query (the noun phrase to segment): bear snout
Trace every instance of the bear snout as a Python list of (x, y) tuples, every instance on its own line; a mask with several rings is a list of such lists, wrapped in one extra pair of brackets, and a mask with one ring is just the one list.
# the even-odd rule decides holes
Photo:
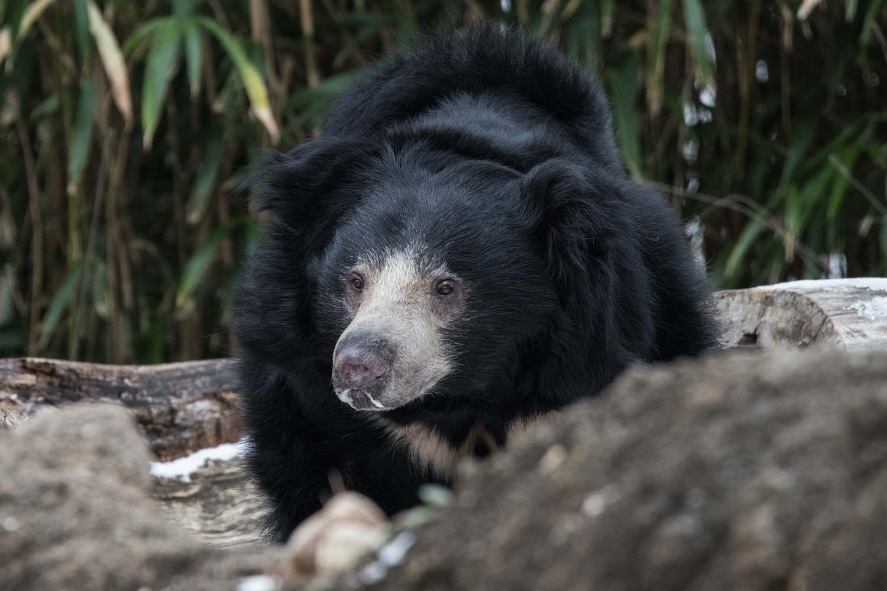
[(340, 398), (355, 408), (367, 408), (380, 407), (373, 397), (379, 395), (388, 384), (394, 353), (392, 347), (385, 341), (377, 337), (362, 337), (358, 335), (350, 335), (347, 339), (338, 346), (334, 356), (333, 383)]

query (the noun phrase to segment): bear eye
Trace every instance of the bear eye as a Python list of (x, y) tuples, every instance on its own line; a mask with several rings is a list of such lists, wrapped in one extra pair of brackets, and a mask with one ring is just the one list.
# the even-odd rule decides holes
[(351, 287), (357, 291), (363, 290), (364, 286), (364, 280), (360, 275), (354, 274), (349, 280)]
[(444, 296), (450, 295), (454, 290), (453, 284), (449, 280), (445, 280), (438, 283), (436, 290), (437, 294)]

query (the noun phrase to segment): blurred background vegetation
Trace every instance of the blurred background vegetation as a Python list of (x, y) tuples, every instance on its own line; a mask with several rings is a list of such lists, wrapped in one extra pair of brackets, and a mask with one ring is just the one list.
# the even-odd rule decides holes
[(601, 77), (611, 96), (625, 166), (637, 178), (658, 187), (691, 224), (718, 287), (741, 287), (796, 278), (887, 274), (887, 0), (543, 0), (420, 0), (145, 0), (0, 0), (0, 356), (25, 354), (111, 362), (155, 362), (227, 355), (231, 282), (258, 227), (236, 185), (245, 168), (267, 147), (290, 148), (316, 131), (328, 107), (360, 69), (427, 28), (463, 24), (493, 16), (550, 39)]

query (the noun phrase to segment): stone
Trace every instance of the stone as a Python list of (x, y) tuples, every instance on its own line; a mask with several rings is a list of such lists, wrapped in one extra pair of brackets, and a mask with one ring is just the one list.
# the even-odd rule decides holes
[(146, 442), (139, 436), (131, 416), (124, 409), (110, 406), (85, 406), (62, 411), (46, 412), (11, 432), (0, 432), (0, 554), (5, 589), (135, 589), (163, 584), (203, 559), (203, 547), (171, 523), (158, 519), (156, 506), (150, 497), (151, 479), (147, 471), (149, 456)]
[(637, 367), (626, 373), (600, 398), (577, 403), (530, 442), (486, 462), (466, 465), (454, 503), (439, 519), (417, 532), (417, 541), (404, 560), (372, 588), (395, 590), (593, 589), (598, 590), (764, 590), (787, 589), (860, 591), (887, 588), (887, 566), (882, 543), (887, 537), (887, 353), (790, 352), (773, 351), (736, 351), (669, 365)]

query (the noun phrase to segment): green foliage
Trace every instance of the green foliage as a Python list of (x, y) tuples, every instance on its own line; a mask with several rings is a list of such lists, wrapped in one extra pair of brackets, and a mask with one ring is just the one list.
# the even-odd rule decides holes
[(683, 0), (683, 10), (686, 29), (685, 33), (689, 40), (690, 52), (692, 56), (697, 80), (705, 84), (713, 84), (715, 79), (713, 58), (708, 53), (706, 36), (708, 35), (703, 8), (700, 0)]
[(546, 37), (599, 75), (612, 100), (616, 136), (631, 175), (660, 189), (685, 218), (695, 214), (703, 223), (708, 264), (720, 288), (823, 275), (829, 254), (845, 254), (850, 275), (887, 274), (887, 42), (887, 0), (821, 2), (742, 0), (522, 0), (318, 1), (299, 3), (277, 0), (162, 0), (145, 4), (120, 0), (0, 0), (0, 281), (0, 355), (30, 354), (116, 362), (153, 362), (227, 354), (233, 276), (257, 234), (259, 222), (250, 219), (244, 194), (235, 190), (246, 166), (266, 148), (288, 149), (316, 132), (330, 106), (364, 65), (408, 42), (416, 30), (461, 24), (483, 17), (498, 18)]

